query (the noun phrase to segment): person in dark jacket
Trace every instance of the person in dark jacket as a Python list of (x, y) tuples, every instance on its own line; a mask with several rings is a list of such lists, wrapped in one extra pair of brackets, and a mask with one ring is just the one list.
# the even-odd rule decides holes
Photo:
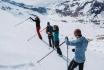
[(53, 33), (53, 28), (50, 24), (50, 22), (48, 22), (47, 24), (46, 31), (47, 35), (48, 34), (49, 43), (50, 47), (53, 47), (54, 49), (54, 45), (53, 36), (52, 31)]
[(40, 21), (39, 17), (36, 16), (36, 18), (34, 20), (31, 16), (30, 19), (35, 22), (36, 22), (36, 30), (39, 38), (42, 40), (42, 37), (40, 33), (40, 27), (41, 29), (40, 25)]
[(57, 50), (57, 53), (61, 56), (62, 56), (62, 52), (59, 46), (59, 27), (56, 25), (54, 25), (53, 28), (53, 33), (54, 45)]
[(75, 52), (75, 56), (71, 62), (68, 68), (68, 70), (74, 70), (74, 67), (75, 69), (78, 65), (79, 66), (79, 70), (83, 70), (85, 59), (85, 52), (87, 48), (88, 44), (88, 40), (84, 37), (82, 36), (81, 31), (80, 29), (76, 29), (74, 32), (74, 34), (77, 39), (72, 41), (69, 41), (67, 36), (65, 39), (65, 41), (67, 45), (76, 46), (74, 47), (76, 48), (71, 51)]

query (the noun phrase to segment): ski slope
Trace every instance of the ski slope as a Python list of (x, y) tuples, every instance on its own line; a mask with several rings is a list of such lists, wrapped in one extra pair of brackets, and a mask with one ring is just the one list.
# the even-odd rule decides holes
[[(35, 23), (30, 20), (28, 20), (22, 24), (16, 27), (14, 26), (17, 24), (26, 19), (26, 17), (18, 17), (11, 14), (7, 12), (0, 10), (0, 70), (65, 70), (67, 69), (67, 65), (66, 61), (65, 61), (61, 58), (60, 58), (56, 52), (57, 51), (52, 52), (49, 56), (45, 58), (42, 62), (38, 63), (36, 62), (39, 60), (52, 50), (51, 48), (50, 48), (40, 40), (39, 40), (38, 36), (36, 36), (29, 41), (27, 41), (27, 39), (36, 34), (35, 27)], [(49, 21), (50, 21), (52, 25), (56, 24), (59, 25), (60, 29), (60, 43), (64, 41), (64, 37), (68, 35), (70, 40), (74, 39), (74, 37), (73, 33), (74, 29), (79, 28), (82, 30), (84, 36), (93, 40), (94, 41), (89, 42), (88, 50), (86, 52), (86, 59), (85, 66), (84, 70), (104, 70), (103, 66), (104, 62), (104, 49), (103, 45), (104, 40), (97, 40), (95, 36), (102, 35), (104, 31), (104, 29), (100, 29), (97, 27), (91, 24), (82, 24), (71, 21), (72, 18), (63, 18), (57, 17), (56, 19), (56, 20), (52, 18), (48, 18), (51, 16), (43, 16), (39, 15), (40, 19), (44, 19), (41, 22), (41, 28), (42, 30), (45, 26), (46, 28), (46, 22)], [(69, 56), (70, 60), (74, 57), (74, 53), (70, 50), (75, 47), (70, 46), (69, 49)], [(66, 57), (66, 46), (64, 43), (61, 47), (62, 52)], [(46, 31), (41, 32), (42, 35), (44, 40), (48, 42), (47, 36), (45, 32)], [(61, 19), (62, 19), (69, 21), (65, 23), (59, 21), (61, 20)], [(57, 20), (57, 18), (59, 18), (59, 20)]]

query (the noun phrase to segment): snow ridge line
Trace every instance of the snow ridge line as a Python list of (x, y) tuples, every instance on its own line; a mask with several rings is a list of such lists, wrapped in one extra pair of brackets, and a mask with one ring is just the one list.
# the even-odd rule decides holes
[(23, 67), (28, 66), (34, 66), (34, 64), (32, 63), (28, 63), (26, 64), (25, 62), (24, 64), (12, 65), (0, 65), (0, 68), (13, 68), (14, 69)]

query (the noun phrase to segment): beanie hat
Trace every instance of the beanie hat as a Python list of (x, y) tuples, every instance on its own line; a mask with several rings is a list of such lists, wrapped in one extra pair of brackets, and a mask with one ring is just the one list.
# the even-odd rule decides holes
[(76, 36), (82, 36), (81, 31), (80, 29), (75, 29), (74, 34)]

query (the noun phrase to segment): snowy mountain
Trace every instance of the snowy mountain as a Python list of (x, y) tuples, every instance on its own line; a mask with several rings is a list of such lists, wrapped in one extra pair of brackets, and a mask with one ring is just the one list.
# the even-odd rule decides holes
[[(73, 32), (76, 28), (80, 28), (82, 30), (82, 34), (86, 37), (87, 37), (90, 42), (89, 43), (88, 48), (86, 52), (86, 60), (84, 70), (104, 70), (103, 63), (104, 65), (104, 30), (103, 26), (104, 27), (103, 23), (104, 23), (103, 19), (104, 13), (102, 8), (103, 4), (104, 4), (102, 0), (101, 1), (89, 0), (71, 0), (69, 1), (63, 0), (18, 0), (0, 0), (0, 26), (0, 70), (67, 70), (67, 65), (66, 61), (59, 57), (56, 51), (54, 51), (50, 54), (44, 59), (39, 63), (36, 62), (52, 51), (52, 48), (51, 48), (38, 38), (35, 28), (35, 23), (30, 20), (25, 20), (29, 17), (33, 15), (30, 14), (33, 14), (38, 15), (41, 20), (41, 30), (45, 28), (47, 24), (47, 20), (48, 21), (52, 24), (51, 25), (57, 24), (59, 26), (60, 30), (60, 42), (61, 44), (64, 40), (65, 36), (69, 36), (69, 40), (71, 40), (75, 39)], [(72, 49), (75, 47), (69, 46), (68, 50), (69, 52), (69, 58), (71, 61), (74, 56), (74, 52), (73, 54)], [(59, 48), (61, 48), (63, 55), (66, 56), (67, 54), (67, 49), (66, 44), (64, 44)], [(48, 39), (45, 31), (44, 29), (41, 33), (44, 40), (48, 43)], [(16, 27), (14, 26), (22, 22), (24, 22)], [(99, 11), (99, 12), (97, 15), (96, 12)], [(97, 11), (96, 9), (97, 7)]]
[(102, 2), (100, 2), (96, 0), (89, 0), (91, 1), (84, 0), (86, 1), (78, 0), (69, 0), (71, 1), (66, 1), (61, 3), (57, 5), (56, 12), (59, 13), (64, 16), (69, 16), (69, 15), (73, 17), (78, 17), (80, 15), (84, 15), (82, 16), (87, 15), (88, 15), (88, 13), (91, 15), (95, 14), (94, 15), (94, 17), (98, 15), (99, 14), (104, 11), (104, 7), (103, 9), (104, 5), (104, 3)]
[[(35, 7), (32, 5), (27, 5), (23, 3), (19, 3), (14, 1), (8, 0), (2, 0), (1, 3), (1, 7), (2, 5), (1, 9), (6, 10), (13, 11), (14, 13), (13, 9), (14, 10), (18, 11), (19, 9), (15, 7), (18, 7), (28, 10), (28, 9), (32, 11), (37, 11), (37, 12), (42, 14), (47, 13), (46, 8), (42, 7)], [(13, 6), (14, 6), (14, 7), (13, 8)]]
[(30, 14), (34, 14), (39, 13), (43, 15), (49, 14), (47, 15), (54, 15), (52, 16), (56, 15), (60, 17), (62, 16), (65, 17), (70, 17), (77, 18), (77, 20), (75, 21), (82, 23), (92, 23), (96, 25), (97, 25), (102, 28), (104, 27), (103, 22), (104, 24), (103, 16), (104, 18), (104, 1), (100, 0), (102, 1), (98, 0), (68, 0), (70, 1), (60, 0), (62, 1), (58, 0), (52, 1), (53, 0), (47, 1), (49, 0), (43, 0), (41, 1), (37, 0), (33, 1), (35, 0), (28, 1), (30, 0), (25, 1), (27, 0), (1, 0), (0, 3), (1, 7), (0, 5), (1, 9), (2, 9), (15, 14), (19, 15), (23, 15), (24, 13), (28, 15)]
[(79, 20), (77, 21), (88, 22), (89, 23), (90, 22), (95, 23), (93, 24), (99, 25), (104, 23), (104, 20), (102, 19), (104, 16), (104, 2), (102, 1), (103, 2), (96, 0), (82, 0), (84, 1), (80, 0), (71, 0), (67, 1), (57, 4), (55, 9), (56, 13), (57, 13), (62, 16), (66, 16), (77, 17), (81, 17), (77, 19)]

